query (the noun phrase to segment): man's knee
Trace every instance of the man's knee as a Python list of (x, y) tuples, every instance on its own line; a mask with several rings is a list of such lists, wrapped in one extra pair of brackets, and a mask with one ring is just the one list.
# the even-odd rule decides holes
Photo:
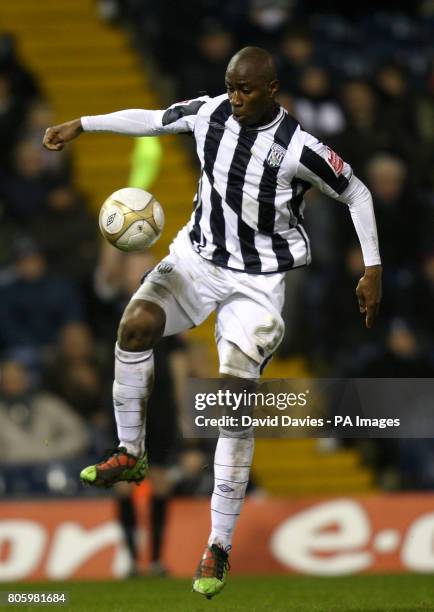
[(278, 313), (267, 315), (264, 320), (254, 329), (254, 336), (257, 347), (261, 349), (264, 357), (272, 355), (279, 345), (283, 338), (285, 329), (284, 322), (282, 318)]
[(219, 369), (220, 373), (226, 376), (234, 377), (244, 379), (258, 379), (260, 376), (260, 361), (255, 361), (244, 352), (233, 342), (229, 341), (224, 338), (221, 338), (218, 343), (218, 348), (220, 367)]
[(127, 307), (123, 315), (119, 326), (118, 335), (118, 343), (121, 349), (132, 352), (150, 350), (163, 335), (165, 324), (165, 314), (162, 308), (156, 304), (142, 300), (133, 300)]

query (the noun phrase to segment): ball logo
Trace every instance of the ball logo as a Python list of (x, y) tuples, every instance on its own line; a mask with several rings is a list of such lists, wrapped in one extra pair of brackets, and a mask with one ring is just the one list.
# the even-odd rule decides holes
[(108, 216), (107, 221), (107, 227), (111, 225), (113, 222), (115, 218), (117, 213), (115, 212)]
[(120, 209), (116, 206), (112, 204), (107, 206), (104, 211), (101, 220), (101, 224), (105, 231), (109, 234), (115, 234), (121, 230), (124, 224), (124, 217)]

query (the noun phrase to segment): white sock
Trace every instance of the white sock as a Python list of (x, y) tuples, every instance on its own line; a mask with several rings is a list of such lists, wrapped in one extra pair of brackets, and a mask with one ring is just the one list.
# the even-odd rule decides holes
[(113, 395), (114, 411), (120, 445), (126, 448), (128, 453), (139, 457), (144, 451), (144, 446), (146, 411), (147, 402), (152, 390), (154, 369), (153, 349), (143, 352), (129, 352), (122, 350), (116, 343), (115, 352), (115, 379), (113, 385)]
[(218, 440), (214, 460), (214, 488), (211, 500), (211, 519), (212, 527), (208, 542), (209, 546), (216, 544), (226, 550), (230, 550), (235, 525), (241, 510), (249, 477), (250, 469), (253, 457), (254, 441), (251, 431), (246, 437), (229, 437), (221, 434)]

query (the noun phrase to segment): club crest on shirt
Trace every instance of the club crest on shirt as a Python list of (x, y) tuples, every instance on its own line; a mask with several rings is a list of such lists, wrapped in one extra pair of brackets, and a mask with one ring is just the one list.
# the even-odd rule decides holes
[(336, 176), (339, 177), (341, 174), (343, 169), (344, 163), (342, 159), (335, 151), (328, 147), (327, 148), (327, 161), (333, 170)]
[(286, 149), (276, 143), (273, 143), (268, 153), (266, 158), (266, 162), (270, 167), (275, 168), (280, 167), (282, 161), (286, 153)]

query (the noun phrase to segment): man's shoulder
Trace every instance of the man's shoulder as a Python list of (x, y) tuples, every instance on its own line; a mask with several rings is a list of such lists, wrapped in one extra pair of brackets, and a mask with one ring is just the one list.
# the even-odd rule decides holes
[(201, 114), (209, 114), (223, 102), (228, 100), (228, 95), (225, 93), (220, 95), (212, 97), (208, 96), (206, 101), (204, 105), (200, 109)]
[(201, 96), (180, 101), (173, 104), (165, 110), (162, 119), (162, 124), (167, 125), (189, 116), (197, 116), (210, 114), (216, 106), (220, 104), (222, 100), (227, 99), (227, 93), (216, 97), (211, 97), (205, 94), (201, 95)]

